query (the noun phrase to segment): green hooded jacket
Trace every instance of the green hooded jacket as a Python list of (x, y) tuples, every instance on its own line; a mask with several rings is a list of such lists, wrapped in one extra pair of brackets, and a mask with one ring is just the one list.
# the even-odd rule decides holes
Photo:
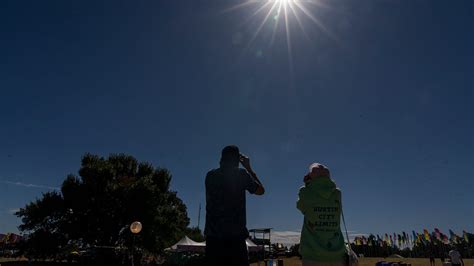
[(300, 189), (297, 203), (297, 207), (304, 215), (304, 222), (301, 233), (300, 248), (300, 253), (303, 259), (313, 261), (330, 262), (343, 261), (346, 251), (340, 225), (340, 220), (342, 207), (341, 202), (341, 193), (334, 182), (328, 177), (319, 177), (312, 180)]

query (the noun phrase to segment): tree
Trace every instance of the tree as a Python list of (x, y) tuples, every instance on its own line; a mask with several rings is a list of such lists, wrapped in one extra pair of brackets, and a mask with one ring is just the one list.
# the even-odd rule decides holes
[[(185, 234), (189, 223), (186, 207), (178, 197), (176, 192), (170, 190), (171, 175), (168, 170), (161, 168), (154, 168), (151, 164), (144, 162), (138, 162), (134, 157), (122, 154), (114, 154), (106, 158), (90, 154), (84, 154), (78, 176), (68, 175), (61, 187), (61, 192), (51, 192), (43, 194), (42, 198), (30, 203), (15, 214), (23, 220), (19, 228), (22, 232), (37, 236), (51, 235), (55, 241), (57, 248), (64, 250), (70, 250), (71, 246), (83, 247), (100, 246), (117, 246), (130, 247), (132, 240), (132, 236), (128, 228), (133, 221), (140, 221), (143, 225), (143, 231), (133, 239), (136, 246), (152, 253), (158, 253), (172, 244)], [(50, 247), (47, 251), (55, 252)]]

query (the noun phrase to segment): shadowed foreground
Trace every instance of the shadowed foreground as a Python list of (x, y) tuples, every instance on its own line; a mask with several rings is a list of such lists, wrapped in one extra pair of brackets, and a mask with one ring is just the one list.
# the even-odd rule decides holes
[[(418, 258), (396, 259), (373, 258), (361, 258), (359, 261), (359, 266), (374, 266), (376, 262), (380, 261), (397, 262), (401, 261), (404, 262), (409, 263), (413, 266), (429, 266), (429, 258)], [(301, 260), (297, 257), (290, 258), (284, 258), (284, 266), (301, 266)], [(464, 259), (465, 266), (470, 266), (474, 265), (474, 259)], [(441, 260), (436, 259), (436, 266), (442, 266)], [(250, 265), (253, 266), (258, 266), (257, 262)], [(263, 266), (263, 263), (259, 264)]]
[[(374, 258), (361, 258), (359, 262), (359, 266), (374, 266), (376, 262), (381, 261), (385, 261), (396, 262), (401, 261), (409, 263), (413, 266), (429, 266), (429, 259), (427, 258), (419, 259), (421, 258), (394, 259)], [(40, 266), (58, 266), (77, 265), (81, 264), (76, 264), (48, 262), (33, 262), (29, 265), (27, 261), (8, 261), (4, 259), (0, 258), (0, 264), (3, 266), (27, 265)], [(284, 258), (284, 266), (301, 266), (301, 260), (297, 257), (290, 258)], [(474, 265), (474, 259), (464, 259), (465, 266), (470, 266)], [(440, 259), (436, 259), (436, 266), (442, 266)], [(252, 263), (251, 266), (257, 266), (257, 263)], [(262, 262), (260, 265), (264, 265)]]

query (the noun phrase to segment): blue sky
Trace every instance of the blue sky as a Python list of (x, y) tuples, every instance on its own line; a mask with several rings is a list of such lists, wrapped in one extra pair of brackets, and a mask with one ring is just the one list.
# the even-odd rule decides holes
[(289, 17), (291, 54), (288, 50), (284, 24), (280, 17), (272, 43), (275, 18), (265, 24), (255, 39), (250, 42), (265, 14), (252, 15), (262, 3), (224, 11), (242, 1), (104, 1), (1, 1), (0, 9), (0, 232), (15, 231), (20, 221), (10, 213), (60, 184), (68, 173), (77, 173), (81, 156), (87, 152), (103, 155), (122, 152), (171, 170), (173, 176), (172, 187), (187, 205), (192, 226), (197, 224), (198, 206), (205, 203), (204, 176), (210, 168), (217, 167), (221, 148), (228, 144), (237, 144), (250, 158), (267, 191), (264, 197), (248, 197), (248, 227), (272, 227), (280, 231), (298, 231), (303, 219), (295, 207), (296, 194), (309, 164), (316, 161), (326, 164), (343, 193), (343, 204), (349, 229), (357, 233), (379, 233), (438, 228), (473, 231), (474, 211), (474, 125), (473, 121), (474, 55), (474, 1), (319, 1), (325, 5), (305, 4), (323, 26), (319, 26), (306, 16), (300, 16), (307, 38), (293, 15)]

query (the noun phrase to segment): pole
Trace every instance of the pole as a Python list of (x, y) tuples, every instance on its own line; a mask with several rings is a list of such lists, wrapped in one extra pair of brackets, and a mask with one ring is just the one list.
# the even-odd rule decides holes
[(200, 229), (200, 223), (201, 209), (201, 202), (199, 205), (198, 220), (198, 229)]
[(131, 266), (134, 266), (134, 254), (135, 238), (135, 234), (133, 234), (132, 246), (131, 259)]

